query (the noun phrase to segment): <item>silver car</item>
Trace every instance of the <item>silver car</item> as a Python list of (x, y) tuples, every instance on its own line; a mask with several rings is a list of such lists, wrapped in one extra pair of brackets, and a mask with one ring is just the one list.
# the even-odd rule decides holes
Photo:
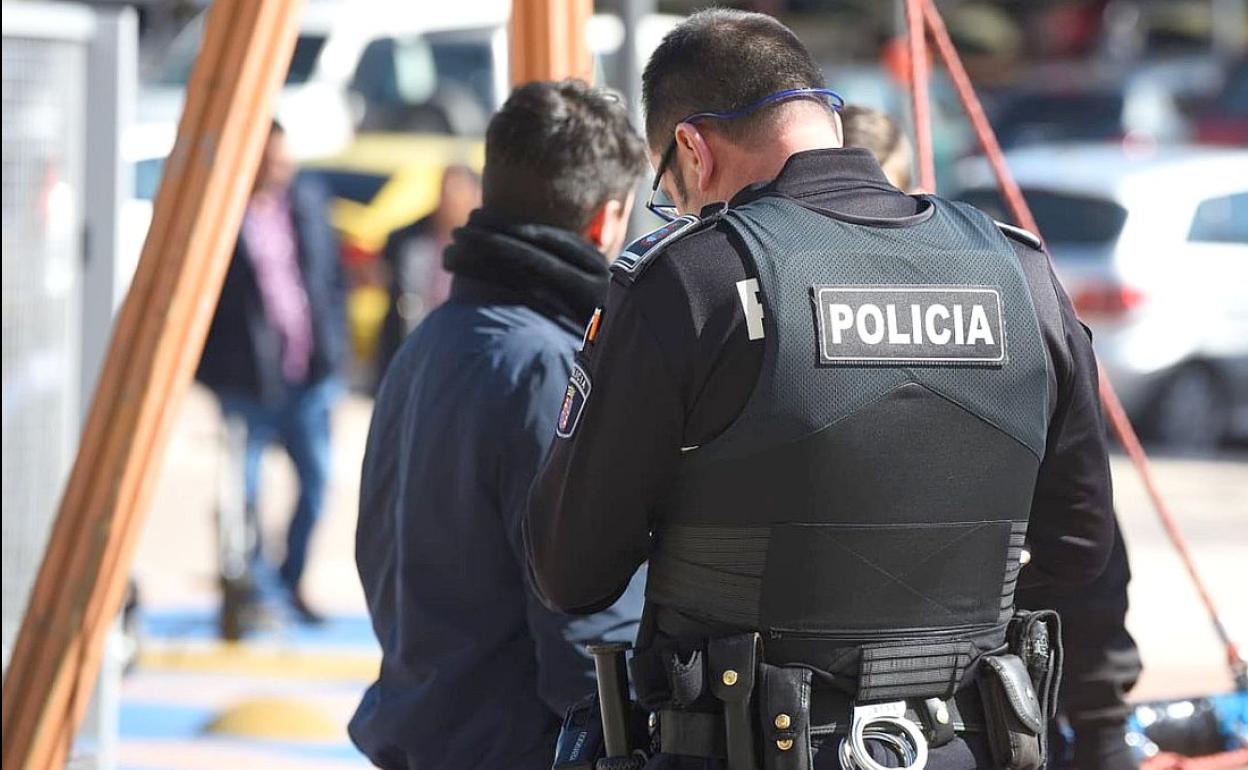
[[(1183, 147), (1132, 146), (1118, 144), (1034, 146), (1007, 154), (1008, 163), (1032, 208), (1063, 283), (1081, 319), (1093, 330), (1095, 348), (1129, 414), (1145, 435), (1179, 449), (1209, 449), (1229, 438), (1248, 435), (1248, 150)], [(960, 166), (961, 198), (1009, 222), (986, 163), (976, 158)]]

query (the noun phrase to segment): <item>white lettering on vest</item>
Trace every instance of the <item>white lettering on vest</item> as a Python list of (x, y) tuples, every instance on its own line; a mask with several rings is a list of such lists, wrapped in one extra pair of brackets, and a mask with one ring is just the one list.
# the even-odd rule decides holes
[[(857, 329), (859, 336), (863, 342), (869, 345), (877, 344), (883, 340), (885, 332), (885, 324), (883, 315), (877, 305), (865, 304), (859, 307), (857, 315)], [(869, 316), (874, 322), (874, 329), (870, 331), (867, 330), (866, 320)]]
[(889, 303), (886, 307), (886, 312), (888, 323), (888, 336), (889, 344), (910, 344), (911, 338), (909, 333), (904, 334), (899, 331), (897, 320), (896, 306)]
[(971, 312), (970, 327), (967, 339), (967, 345), (973, 345), (982, 342), (990, 345), (995, 344), (986, 314), (982, 306), (978, 305), (974, 305)]
[(863, 362), (936, 364), (1003, 365), (1006, 359), (1003, 316), (1000, 291), (993, 287), (933, 286), (856, 286), (816, 285), (811, 288), (816, 308), (816, 330), (820, 363), (826, 365), (852, 365)]
[(831, 304), (829, 307), (831, 322), (831, 331), (833, 342), (839, 345), (842, 341), (842, 333), (853, 327), (854, 321), (854, 316), (852, 308), (848, 305), (842, 304)]
[(925, 330), (928, 338), (933, 344), (943, 345), (948, 343), (951, 333), (947, 327), (938, 331), (935, 324), (935, 318), (940, 315), (947, 321), (950, 315), (948, 310), (944, 305), (938, 304), (934, 304), (929, 306), (926, 312), (925, 317), (926, 326)]
[(760, 291), (760, 287), (757, 277), (736, 282), (736, 285), (747, 324), (748, 339), (752, 341), (764, 338), (765, 334), (763, 322), (764, 318), (763, 307), (758, 297)]

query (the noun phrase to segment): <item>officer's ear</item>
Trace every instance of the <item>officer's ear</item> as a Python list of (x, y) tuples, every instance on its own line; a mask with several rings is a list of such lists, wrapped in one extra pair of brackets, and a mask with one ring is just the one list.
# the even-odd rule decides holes
[[(715, 168), (715, 161), (713, 153), (705, 137), (694, 124), (680, 122), (675, 129), (675, 137), (678, 148), (683, 149), (685, 157), (691, 158), (689, 172), (684, 178), (692, 181), (697, 190), (706, 192), (710, 187)], [(673, 162), (678, 163), (680, 158), (674, 158)], [(677, 155), (683, 154), (678, 151)]]
[(625, 200), (608, 200), (598, 208), (581, 235), (606, 256), (609, 261), (613, 260), (623, 246), (627, 234), (628, 222), (634, 200), (634, 195), (631, 191)]

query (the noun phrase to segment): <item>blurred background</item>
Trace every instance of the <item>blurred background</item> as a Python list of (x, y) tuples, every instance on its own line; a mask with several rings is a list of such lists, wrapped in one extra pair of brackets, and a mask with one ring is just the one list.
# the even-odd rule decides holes
[[(397, 341), (445, 296), (440, 248), (474, 205), (485, 123), (508, 94), (508, 1), (309, 0), (276, 112), (290, 158), (331, 196), (325, 211), (344, 288), (350, 359), (346, 395), (333, 411), (330, 471), (324, 516), (311, 541), (303, 592), (322, 622), (276, 615), (231, 628), (221, 612), (222, 515), (238, 482), (237, 455), (217, 401), (205, 388), (192, 391), (177, 425), (137, 559), (127, 609), (110, 641), (104, 673), (72, 766), (109, 768), (362, 767), (343, 726), (379, 660), (352, 561), (357, 484), (372, 391)], [(1242, 565), (1248, 530), (1248, 0), (943, 0), (939, 5), (1054, 258), (1061, 276), (1128, 411), (1157, 457), (1157, 474), (1235, 635), (1248, 634)], [(108, 338), (111, 321), (138, 259), (204, 27), (208, 2), (3, 2), (3, 640), (5, 669)], [(1115, 457), (1117, 502), (1134, 569), (1130, 623), (1147, 667), (1134, 697), (1147, 699), (1227, 689), (1221, 650), (1129, 464)], [(721, 3), (775, 14), (795, 29), (825, 67), (828, 85), (854, 104), (880, 109), (909, 125), (901, 4), (882, 0), (757, 0)], [(588, 32), (596, 81), (620, 89), (636, 113), (640, 67), (666, 31), (704, 3), (687, 0), (597, 0)], [(939, 190), (1009, 219), (949, 81), (938, 65), (932, 74), (933, 128)], [(299, 475), (284, 454), (272, 448), (263, 455), (258, 513), (263, 542), (282, 542)], [(633, 225), (638, 234), (659, 224), (640, 206)]]

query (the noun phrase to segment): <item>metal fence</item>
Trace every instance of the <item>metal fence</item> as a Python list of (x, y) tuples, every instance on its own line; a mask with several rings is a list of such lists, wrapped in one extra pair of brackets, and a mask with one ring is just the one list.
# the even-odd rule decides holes
[(2, 358), (3, 362), (2, 437), (3, 639), (5, 667), (38, 568), (77, 441), (80, 420), (81, 298), (86, 80), (90, 16), (80, 8), (60, 7), (39, 15), (5, 3), (2, 58), (3, 202)]

